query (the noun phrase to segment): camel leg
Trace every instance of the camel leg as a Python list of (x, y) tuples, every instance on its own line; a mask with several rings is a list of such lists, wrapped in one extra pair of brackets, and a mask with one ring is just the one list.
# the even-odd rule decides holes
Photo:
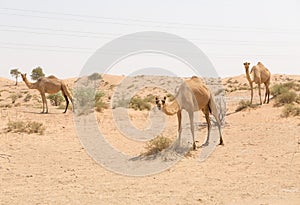
[(204, 111), (203, 109), (203, 113), (205, 114), (205, 118), (207, 123), (207, 137), (205, 143), (201, 146), (208, 146), (209, 144), (210, 133), (211, 129), (211, 125), (209, 115), (209, 111), (207, 107)]
[(267, 92), (267, 105), (269, 103), (269, 99), (270, 93), (269, 85), (266, 86)]
[(47, 111), (43, 112), (47, 114), (48, 112), (48, 107), (46, 98), (45, 93), (43, 94), (44, 102), (46, 110)]
[(194, 136), (194, 114), (192, 110), (190, 113), (189, 111), (190, 125), (192, 135), (193, 143), (193, 150), (197, 149), (196, 148), (196, 146)]
[(258, 83), (258, 88), (260, 101), (260, 105), (262, 105), (261, 94), (261, 85), (262, 84)]
[(45, 109), (45, 101), (46, 97), (45, 99), (45, 94), (42, 94), (41, 92), (42, 104), (42, 112), (40, 113), (44, 113)]
[(265, 84), (265, 96), (263, 104), (264, 102), (264, 105), (267, 101), (267, 99), (268, 91), (267, 84)]
[(64, 94), (64, 96), (66, 103), (66, 107), (64, 112), (62, 113), (66, 113), (66, 112), (68, 108), (69, 102), (68, 98), (66, 94)]
[(179, 147), (181, 143), (181, 134), (182, 130), (181, 119), (182, 121), (181, 111), (179, 111), (177, 112), (178, 122), (178, 137)]
[(251, 81), (250, 83), (251, 97), (250, 104), (251, 106), (253, 99), (253, 83)]
[(221, 121), (220, 121), (218, 113), (216, 113), (213, 111), (212, 113), (216, 120), (218, 129), (219, 131), (220, 140), (219, 145), (224, 145), (223, 139), (222, 138), (221, 125)]

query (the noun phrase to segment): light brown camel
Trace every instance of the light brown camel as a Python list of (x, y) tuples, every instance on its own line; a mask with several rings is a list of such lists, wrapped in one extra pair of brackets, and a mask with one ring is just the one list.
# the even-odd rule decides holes
[[(43, 104), (43, 108), (42, 113), (48, 113), (48, 108), (47, 101), (45, 95), (45, 93), (54, 94), (60, 91), (61, 91), (66, 101), (66, 107), (64, 113), (66, 113), (69, 103), (68, 97), (71, 101), (73, 106), (73, 111), (74, 109), (73, 100), (71, 95), (67, 88), (67, 87), (63, 81), (59, 79), (52, 75), (47, 77), (42, 77), (37, 80), (37, 82), (33, 83), (29, 82), (27, 79), (26, 74), (21, 74), (23, 80), (29, 89), (36, 89), (40, 92), (42, 99)], [(46, 106), (46, 111), (45, 109)]]
[(271, 75), (270, 71), (260, 62), (258, 62), (258, 64), (252, 67), (252, 68), (249, 74), (249, 67), (250, 63), (246, 62), (245, 61), (244, 65), (246, 73), (246, 77), (249, 82), (251, 91), (251, 99), (250, 104), (252, 104), (253, 98), (253, 82), (254, 82), (259, 85), (258, 86), (260, 100), (260, 104), (262, 104), (261, 95), (261, 83), (264, 83), (266, 88), (265, 95), (264, 103), (269, 103), (269, 98), (270, 92), (269, 87), (270, 83)]
[(217, 107), (214, 100), (213, 96), (206, 86), (202, 83), (198, 77), (193, 76), (192, 78), (185, 81), (180, 87), (175, 97), (175, 100), (169, 103), (166, 103), (166, 96), (162, 101), (156, 96), (156, 104), (159, 110), (162, 110), (165, 114), (170, 115), (177, 114), (178, 120), (178, 136), (179, 144), (181, 141), (181, 135), (182, 127), (181, 123), (182, 115), (182, 110), (184, 109), (189, 113), (190, 124), (193, 141), (193, 149), (196, 149), (196, 146), (194, 138), (194, 112), (200, 110), (204, 113), (205, 117), (208, 127), (208, 132), (206, 142), (202, 145), (206, 147), (209, 143), (209, 140), (211, 128), (211, 125), (209, 116), (210, 112), (215, 117), (219, 131), (220, 139), (220, 145), (223, 145), (223, 141), (221, 131), (221, 124), (218, 113)]

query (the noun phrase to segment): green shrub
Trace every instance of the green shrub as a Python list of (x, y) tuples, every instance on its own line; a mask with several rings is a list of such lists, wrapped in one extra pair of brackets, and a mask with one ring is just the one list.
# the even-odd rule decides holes
[(156, 154), (169, 147), (171, 143), (171, 141), (170, 139), (165, 137), (161, 135), (160, 135), (151, 140), (146, 144), (145, 148), (147, 151), (143, 154), (146, 155), (146, 156)]
[(147, 98), (141, 99), (143, 98), (138, 97), (134, 97), (132, 98), (131, 98), (130, 102), (129, 107), (134, 109), (135, 110), (150, 110), (151, 108), (151, 104), (149, 103), (149, 99)]
[(271, 87), (270, 91), (271, 95), (273, 95), (275, 97), (279, 96), (280, 94), (287, 93), (289, 90), (290, 89), (283, 84), (275, 84), (275, 85)]
[(300, 114), (300, 107), (292, 104), (286, 104), (283, 109), (282, 112), (281, 116), (284, 117), (295, 116), (299, 116)]
[(94, 81), (102, 79), (102, 76), (98, 73), (94, 73), (88, 76), (88, 80)]
[(105, 93), (101, 91), (94, 91), (94, 89), (92, 88), (84, 88), (82, 87), (77, 89), (76, 88), (74, 96), (76, 100), (76, 103), (78, 103), (79, 107), (82, 111), (82, 112), (78, 114), (84, 114), (88, 112), (88, 110), (94, 107), (96, 108), (96, 111), (100, 112), (104, 109), (108, 108), (108, 104), (103, 101), (103, 97), (105, 96)]
[(100, 112), (104, 110), (102, 109), (107, 109), (108, 107), (107, 103), (103, 101), (103, 97), (105, 96), (105, 93), (101, 91), (97, 91), (95, 95), (95, 105), (96, 111)]
[(289, 104), (295, 101), (296, 101), (297, 95), (294, 91), (289, 91), (284, 93), (283, 93), (277, 96), (275, 100), (275, 104), (276, 106), (280, 106), (285, 104)]
[(47, 98), (48, 99), (50, 100), (51, 105), (56, 106), (62, 105), (61, 104), (64, 100), (64, 98), (61, 93), (62, 92), (58, 92), (58, 93), (48, 95)]
[(43, 123), (41, 123), (33, 121), (23, 122), (25, 121), (9, 121), (7, 125), (6, 131), (9, 132), (16, 132), (14, 133), (21, 132), (30, 134), (33, 133), (37, 133), (41, 135), (43, 135), (46, 128), (43, 125)]

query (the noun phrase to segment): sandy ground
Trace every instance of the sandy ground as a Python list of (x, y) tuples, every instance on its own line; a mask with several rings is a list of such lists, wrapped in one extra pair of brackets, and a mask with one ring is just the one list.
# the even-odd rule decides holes
[[(49, 114), (38, 114), (42, 110), (38, 91), (29, 91), (38, 97), (25, 104), (20, 98), (15, 103), (21, 102), (18, 106), (9, 108), (1, 106), (0, 137), (0, 204), (296, 204), (300, 204), (300, 117), (281, 118), (281, 107), (273, 107), (273, 101), (269, 104), (235, 113), (234, 111), (240, 99), (248, 99), (250, 94), (249, 90), (239, 90), (226, 93), (228, 114), (223, 132), (224, 146), (218, 146), (212, 154), (203, 163), (198, 160), (202, 148), (192, 151), (172, 167), (160, 173), (141, 177), (127, 176), (110, 171), (95, 162), (86, 152), (79, 140), (74, 123), (74, 114), (70, 111), (63, 115), (61, 110), (49, 105)], [(111, 108), (97, 114), (98, 126), (106, 136), (108, 141), (117, 149), (130, 155), (135, 156), (144, 151), (144, 143), (131, 140), (122, 136), (115, 127), (111, 115)], [(42, 122), (46, 128), (45, 135), (4, 132), (8, 122), (16, 120), (27, 121), (31, 120)], [(22, 82), (16, 88), (10, 80), (0, 79), (1, 87), (1, 104), (11, 103), (9, 97), (12, 92), (26, 93), (27, 89)], [(138, 111), (130, 110), (131, 119), (135, 125), (141, 129), (147, 124), (148, 115), (146, 111)], [(177, 123), (176, 116), (169, 116), (163, 135), (174, 139), (176, 135)], [(199, 146), (206, 138), (206, 129), (198, 126), (196, 139)], [(111, 78), (114, 83), (110, 82), (110, 76), (106, 76), (106, 89), (109, 90), (110, 84), (117, 84), (121, 80), (117, 78)], [(242, 76), (230, 78), (232, 82), (237, 81), (236, 86), (242, 86), (245, 82)], [(289, 78), (299, 80), (299, 76), (292, 76), (288, 77), (277, 75), (273, 79), (282, 80)], [(205, 121), (201, 113), (197, 123)], [(256, 89), (254, 101), (258, 102)], [(223, 79), (224, 84), (229, 79)]]

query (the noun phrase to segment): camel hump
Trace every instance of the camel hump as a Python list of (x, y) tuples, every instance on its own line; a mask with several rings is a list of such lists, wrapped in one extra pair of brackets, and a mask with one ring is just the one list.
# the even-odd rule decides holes
[(48, 76), (48, 78), (55, 79), (59, 79), (53, 75), (49, 75), (51, 76)]
[(196, 76), (192, 76), (191, 79), (198, 79), (198, 77)]
[(260, 62), (258, 62), (257, 65), (259, 65), (263, 66), (264, 65)]

